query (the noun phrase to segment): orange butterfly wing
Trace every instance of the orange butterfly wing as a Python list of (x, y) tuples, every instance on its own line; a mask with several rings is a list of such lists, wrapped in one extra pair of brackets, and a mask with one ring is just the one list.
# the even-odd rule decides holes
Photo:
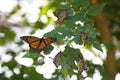
[(56, 41), (58, 39), (54, 38), (47, 38), (43, 39), (45, 38), (40, 38), (32, 36), (24, 36), (20, 37), (21, 39), (29, 43), (29, 47), (32, 49), (39, 51), (43, 50), (45, 47), (51, 43)]
[(29, 46), (31, 49), (38, 50), (38, 51), (42, 49), (39, 49), (40, 41), (39, 42), (40, 39), (36, 41), (29, 44)]
[(46, 39), (41, 39), (39, 46), (39, 49), (43, 49), (48, 45), (52, 43), (57, 41), (57, 39), (55, 38), (44, 38)]
[(29, 43), (31, 43), (39, 40), (40, 38), (32, 36), (23, 36), (19, 38)]
[(53, 62), (57, 68), (59, 65), (59, 64), (61, 56), (61, 51), (54, 57)]

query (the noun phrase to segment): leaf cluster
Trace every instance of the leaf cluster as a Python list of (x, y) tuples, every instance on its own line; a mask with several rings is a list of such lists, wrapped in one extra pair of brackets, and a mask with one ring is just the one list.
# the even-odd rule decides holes
[[(101, 10), (103, 6), (103, 4), (101, 5), (97, 5), (91, 6), (90, 4), (90, 0), (68, 0), (70, 1), (64, 0), (51, 0), (49, 4), (40, 8), (41, 12), (40, 11), (39, 17), (41, 17), (42, 15), (46, 15), (48, 19), (48, 22), (46, 23), (41, 22), (39, 18), (36, 22), (32, 24), (33, 31), (32, 32), (33, 34), (36, 30), (37, 29), (42, 29), (51, 22), (53, 22), (52, 18), (47, 15), (48, 10), (51, 9), (53, 12), (59, 9), (60, 10), (67, 10), (67, 17), (63, 20), (64, 21), (60, 24), (56, 22), (56, 26), (54, 30), (45, 34), (44, 33), (44, 37), (53, 37), (57, 38), (58, 42), (57, 40), (56, 46), (64, 45), (65, 43), (65, 49), (62, 53), (60, 64), (62, 67), (60, 71), (58, 70), (57, 69), (53, 75), (57, 73), (57, 79), (59, 75), (60, 75), (64, 76), (76, 74), (78, 77), (84, 77), (80, 74), (78, 73), (73, 70), (77, 70), (77, 66), (75, 63), (77, 60), (78, 55), (82, 56), (83, 57), (81, 52), (80, 49), (81, 48), (74, 49), (76, 48), (72, 47), (72, 43), (74, 42), (79, 45), (82, 45), (82, 38), (80, 37), (80, 33), (84, 32), (88, 37), (87, 41), (85, 46), (88, 47), (94, 47), (97, 49), (102, 51), (100, 44), (97, 40), (96, 38), (98, 35), (98, 33), (94, 27), (87, 24), (88, 23), (94, 23), (94, 21), (92, 18), (92, 16), (96, 16)], [(22, 66), (18, 69), (20, 69), (20, 74), (14, 74), (11, 78), (11, 80), (15, 80), (16, 78), (19, 80), (23, 80), (25, 79), (23, 75), (27, 74), (26, 80), (36, 80), (43, 79), (43, 75), (41, 75), (36, 72), (34, 67), (29, 67), (29, 68), (16, 63), (15, 59), (14, 59), (16, 55), (16, 52), (12, 51), (8, 52), (8, 53), (13, 55), (14, 56), (11, 61), (2, 64), (2, 66), (8, 66), (9, 68), (9, 69), (13, 70), (15, 66), (17, 67), (18, 65)], [(1, 30), (0, 28), (0, 32), (4, 33), (5, 35), (4, 37), (0, 37), (0, 45), (7, 42), (9, 39), (9, 41), (13, 41), (15, 36), (15, 34), (11, 29), (7, 28), (2, 28)], [(40, 65), (44, 64), (44, 61), (40, 62), (38, 62), (38, 58), (41, 57), (44, 59), (45, 55), (44, 57), (41, 53), (39, 55), (37, 52), (33, 51), (29, 50), (31, 51), (26, 51), (27, 54), (23, 57), (32, 58), (34, 61), (33, 65)], [(25, 16), (25, 14), (21, 15), (24, 17), (23, 22), (22, 20), (21, 25), (28, 26), (28, 25), (31, 26), (31, 23), (28, 22)], [(50, 53), (53, 49), (54, 47), (50, 45), (49, 47), (44, 50), (44, 54), (46, 55)], [(16, 6), (14, 10), (10, 13), (11, 15), (16, 13), (20, 8), (20, 6)], [(94, 72), (95, 66), (94, 68), (89, 71), (88, 71), (90, 75), (87, 76), (91, 76)], [(3, 80), (3, 79), (8, 80), (2, 77), (5, 74), (3, 73), (1, 74), (0, 75), (0, 79)], [(93, 65), (89, 64), (88, 63), (88, 67)], [(56, 77), (52, 79), (56, 79)], [(20, 45), (19, 43), (18, 45)], [(93, 72), (91, 72), (92, 70)]]

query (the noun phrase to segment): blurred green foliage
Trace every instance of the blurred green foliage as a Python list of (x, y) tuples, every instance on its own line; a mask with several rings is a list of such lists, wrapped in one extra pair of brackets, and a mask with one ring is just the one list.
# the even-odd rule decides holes
[(10, 29), (6, 27), (2, 27), (1, 29), (0, 27), (0, 33), (3, 33), (3, 37), (0, 37), (0, 45), (4, 45), (5, 43), (9, 41), (13, 41), (15, 37), (15, 33)]
[[(117, 39), (118, 44), (119, 44), (120, 38), (119, 34), (120, 36), (120, 19), (119, 15), (120, 17), (119, 4), (120, 6), (119, 0), (112, 1), (106, 0), (105, 2), (107, 3), (105, 8), (104, 9), (105, 15), (107, 19), (108, 21), (109, 19), (108, 23), (109, 22), (110, 27), (112, 31), (113, 36)], [(118, 47), (116, 48), (120, 50), (120, 46), (119, 45), (115, 46)]]

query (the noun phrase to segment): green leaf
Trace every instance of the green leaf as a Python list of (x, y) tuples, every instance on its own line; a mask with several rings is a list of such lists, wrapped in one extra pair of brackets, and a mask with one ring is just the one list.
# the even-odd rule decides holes
[(102, 48), (100, 47), (102, 47), (98, 41), (94, 40), (94, 42), (92, 39), (93, 47), (94, 47), (99, 50), (103, 52)]
[(45, 26), (45, 24), (41, 22), (38, 21), (34, 24), (33, 28), (39, 29), (37, 28), (43, 29)]
[(74, 37), (74, 40), (76, 44), (81, 44), (82, 46), (82, 40), (80, 36), (80, 32), (78, 31), (76, 31), (74, 35), (75, 39)]
[(25, 80), (25, 77), (24, 79), (23, 74), (14, 74), (11, 78), (11, 80), (17, 80), (15, 79), (20, 80)]
[[(34, 61), (34, 63), (32, 64), (37, 65), (43, 65), (44, 63), (44, 59), (43, 61), (44, 57), (41, 53), (40, 53), (30, 49), (28, 52), (27, 50), (27, 53), (22, 57), (32, 58)], [(39, 60), (40, 56), (42, 59)]]
[(8, 80), (5, 76), (5, 74), (4, 73), (0, 73), (0, 80)]
[(42, 74), (37, 73), (34, 67), (29, 67), (29, 68), (22, 66), (21, 71), (21, 73), (29, 75), (23, 80), (40, 80), (38, 79), (44, 80), (44, 78)]
[(44, 51), (44, 54), (50, 54), (50, 53), (53, 49), (54, 47), (52, 45), (48, 45), (48, 47), (47, 45), (43, 51)]
[(6, 41), (5, 38), (0, 38), (0, 45), (4, 45)]
[(83, 27), (82, 26), (80, 31), (82, 32), (85, 32), (88, 36), (88, 40), (89, 38), (89, 37), (95, 39), (98, 34), (98, 33), (95, 28), (87, 26)]
[(80, 55), (82, 56), (82, 55), (79, 49), (75, 49), (68, 46), (66, 46), (65, 49), (65, 51), (61, 53), (61, 59), (60, 63), (62, 67), (61, 71), (64, 76), (67, 76), (69, 74), (70, 75), (74, 73), (73, 70), (73, 69), (77, 69), (77, 67), (74, 62), (75, 61), (77, 60), (79, 54)]
[(102, 49), (99, 42), (97, 40), (96, 42), (96, 37), (98, 34), (98, 33), (95, 28), (87, 26), (82, 26), (84, 27), (78, 26), (79, 30), (74, 33), (74, 40), (76, 44), (82, 44), (82, 40), (80, 36), (80, 33), (84, 32), (88, 37), (86, 43), (87, 44), (91, 44), (97, 49), (101, 51), (102, 51)]
[(9, 16), (10, 16), (16, 13), (20, 10), (21, 6), (20, 5), (16, 5), (18, 6), (15, 6), (13, 10), (10, 12)]
[(35, 51), (30, 49), (30, 51), (27, 51), (27, 52), (23, 57), (31, 58), (34, 59), (40, 56), (40, 54), (39, 53)]
[(68, 46), (67, 47), (66, 45), (65, 50), (63, 55), (70, 58), (72, 62), (73, 61), (79, 56), (77, 55), (81, 55), (81, 53), (79, 49), (75, 49)]
[(64, 69), (64, 66), (61, 70), (62, 74), (65, 76), (69, 75), (68, 74), (68, 71), (66, 67)]
[(66, 27), (61, 27), (63, 28), (56, 28), (56, 29), (51, 31), (51, 32), (46, 33), (44, 36), (46, 37), (50, 37), (57, 38), (58, 41), (60, 41), (64, 39), (66, 37), (70, 38), (73, 34), (70, 29)]
[[(81, 1), (77, 0), (74, 0), (73, 3), (73, 8), (77, 13), (79, 11), (84, 13), (86, 10), (90, 3), (90, 0), (79, 0)], [(83, 11), (84, 9), (85, 11)]]
[(8, 54), (9, 54), (13, 56), (14, 58), (16, 55), (16, 53), (14, 51), (10, 50), (9, 50), (5, 53)]
[(90, 77), (92, 73), (93, 74), (95, 70), (95, 66), (92, 65), (94, 64), (93, 63), (89, 61), (90, 62), (87, 62), (88, 67), (89, 66), (91, 66), (93, 67), (89, 67), (89, 70), (87, 72)]
[(81, 6), (81, 5), (79, 0), (73, 0), (72, 4), (73, 6), (71, 7), (75, 10), (73, 11), (79, 11), (79, 10)]
[(24, 18), (20, 24), (22, 25), (20, 26), (30, 26), (30, 24), (26, 17), (24, 17)]
[[(81, 4), (83, 7), (87, 6), (87, 8), (90, 3), (90, 0), (81, 0)], [(78, 1), (79, 1), (80, 0), (78, 0)]]
[(12, 70), (13, 69), (17, 66), (17, 62), (13, 59), (8, 62), (5, 62), (1, 65), (4, 66), (8, 66), (10, 70), (11, 69)]
[(15, 36), (15, 34), (11, 29), (4, 27), (0, 29), (0, 33), (3, 33), (4, 35), (4, 36), (0, 38), (0, 45), (2, 45), (6, 42), (9, 41), (13, 41)]
[(98, 34), (95, 28), (87, 26), (82, 26), (84, 27), (78, 26), (78, 31), (77, 31), (73, 34), (76, 34), (74, 36), (75, 38), (74, 39), (77, 44), (79, 43), (82, 44), (79, 42), (83, 42), (81, 40), (80, 33), (84, 32), (88, 37), (87, 41), (90, 41), (91, 38), (91, 40), (96, 38), (97, 34)]
[(40, 7), (40, 12), (39, 16), (44, 15), (48, 12), (49, 8), (49, 5), (47, 4), (42, 7)]
[(99, 14), (102, 10), (105, 5), (105, 3), (100, 4), (99, 5), (97, 4), (92, 6), (88, 9), (88, 13), (86, 14), (93, 16), (95, 16)]

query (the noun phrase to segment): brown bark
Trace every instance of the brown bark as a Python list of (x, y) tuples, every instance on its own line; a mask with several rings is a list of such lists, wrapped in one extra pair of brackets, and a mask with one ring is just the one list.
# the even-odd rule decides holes
[[(112, 39), (112, 33), (109, 27), (109, 25), (106, 18), (105, 17), (104, 13), (102, 11), (100, 14), (95, 17), (94, 17), (98, 28), (98, 32), (99, 31), (101, 35), (101, 40), (102, 38), (103, 42), (107, 42), (108, 43), (113, 44)], [(115, 48), (111, 50), (109, 49), (107, 49), (107, 53), (105, 65), (105, 69), (106, 73), (105, 71), (106, 75), (109, 75), (105, 78), (108, 78), (105, 80), (115, 80), (116, 71), (117, 69), (116, 65), (115, 52)], [(99, 0), (93, 0), (91, 1), (95, 3), (92, 4), (97, 4), (97, 1)]]
[[(99, 15), (95, 17), (96, 22), (98, 27), (98, 29), (101, 35), (101, 37), (103, 41), (103, 42), (112, 43), (110, 44), (114, 43), (112, 41), (112, 34), (110, 30), (109, 26), (106, 19), (105, 18), (104, 14), (102, 13), (99, 14)], [(115, 49), (109, 50), (111, 49), (107, 49), (107, 54), (106, 58), (105, 69), (106, 73), (108, 76), (107, 80), (115, 80), (116, 68), (116, 64), (115, 53)]]

